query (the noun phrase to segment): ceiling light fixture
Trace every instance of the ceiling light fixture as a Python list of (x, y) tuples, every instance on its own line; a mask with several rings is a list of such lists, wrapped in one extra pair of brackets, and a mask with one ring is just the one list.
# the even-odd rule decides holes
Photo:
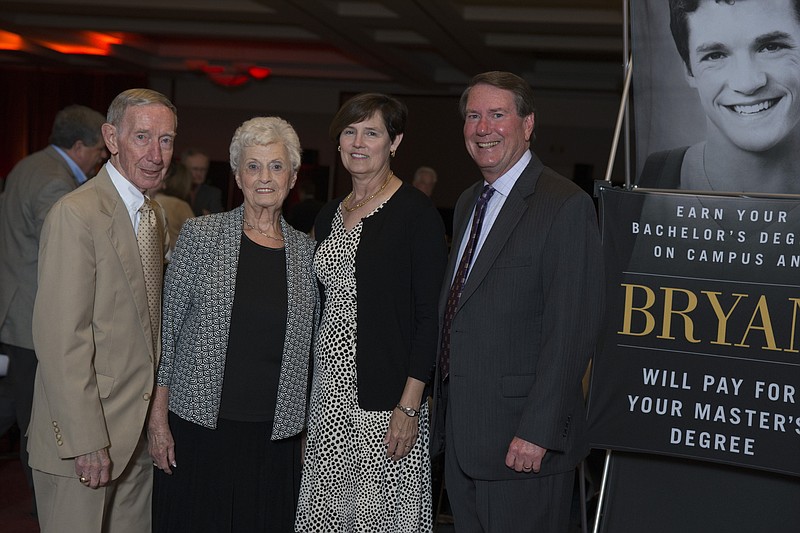
[(82, 31), (77, 34), (76, 38), (70, 42), (60, 41), (38, 41), (42, 46), (63, 54), (107, 56), (111, 55), (112, 46), (122, 44), (123, 39), (114, 35), (90, 31)]
[(14, 33), (9, 32), (0, 30), (0, 50), (18, 51), (23, 49), (24, 45), (22, 37)]
[(261, 66), (245, 64), (223, 65), (211, 64), (204, 60), (187, 60), (185, 63), (189, 70), (204, 74), (207, 78), (216, 84), (227, 88), (238, 87), (244, 85), (252, 80), (262, 80), (268, 78), (271, 74), (271, 69)]

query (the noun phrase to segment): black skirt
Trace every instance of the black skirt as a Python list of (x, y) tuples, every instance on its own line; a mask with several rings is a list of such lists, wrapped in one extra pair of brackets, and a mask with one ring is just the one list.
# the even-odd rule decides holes
[(184, 420), (169, 412), (169, 422), (174, 441), (177, 467), (168, 475), (156, 469), (154, 477), (153, 498), (153, 533), (207, 533), (294, 532), (295, 514), (301, 476), (301, 448), (299, 436), (276, 441), (270, 441), (272, 422), (242, 422), (219, 419), (216, 429), (212, 430)]

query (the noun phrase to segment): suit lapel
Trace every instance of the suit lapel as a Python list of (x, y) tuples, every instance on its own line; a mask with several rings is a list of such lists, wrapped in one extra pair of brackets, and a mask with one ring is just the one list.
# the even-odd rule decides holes
[(128, 211), (105, 168), (102, 168), (100, 172), (92, 181), (96, 186), (100, 208), (100, 212), (108, 217), (108, 224), (107, 233), (111, 244), (119, 259), (131, 292), (151, 359), (156, 360), (153, 351), (153, 343), (154, 333), (151, 327), (145, 282), (138, 246)]
[(522, 216), (529, 207), (527, 197), (534, 193), (535, 186), (543, 166), (534, 154), (532, 159), (523, 171), (510, 192), (488, 235), (472, 265), (459, 302), (458, 309), (464, 304), (480, 285), (485, 277), (491, 269), (511, 234)]
[(456, 266), (459, 259), (458, 254), (472, 211), (483, 186), (483, 181), (481, 180), (468, 189), (469, 193), (467, 196), (468, 200), (457, 205), (457, 210), (454, 214), (454, 227), (449, 257), (439, 301), (439, 313), (441, 317), (444, 314), (447, 301)]

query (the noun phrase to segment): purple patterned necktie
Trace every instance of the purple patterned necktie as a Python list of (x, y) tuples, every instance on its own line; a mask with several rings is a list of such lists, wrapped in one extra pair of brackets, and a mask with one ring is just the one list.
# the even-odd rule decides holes
[(488, 202), (495, 190), (489, 185), (485, 185), (481, 194), (477, 201), (468, 240), (457, 268), (449, 293), (444, 317), (441, 341), (440, 364), (440, 370), (442, 381), (446, 380), (449, 374), (450, 352), (450, 337), (453, 318), (469, 271), (477, 241), (480, 234), (484, 216)]

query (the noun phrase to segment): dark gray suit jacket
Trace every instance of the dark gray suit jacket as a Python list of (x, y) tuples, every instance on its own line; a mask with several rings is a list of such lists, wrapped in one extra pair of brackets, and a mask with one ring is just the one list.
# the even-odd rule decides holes
[(8, 176), (5, 191), (0, 198), (0, 341), (27, 349), (33, 349), (31, 324), (36, 290), (40, 234), (46, 215), (57, 200), (77, 187), (77, 182), (66, 161), (51, 145), (44, 149), (28, 156), (17, 164)]
[[(452, 324), (448, 414), (454, 431), (446, 436), (447, 453), (455, 453), (464, 472), (472, 478), (490, 480), (513, 479), (526, 476), (505, 466), (505, 456), (514, 435), (548, 449), (542, 465), (541, 475), (570, 471), (588, 452), (581, 380), (597, 342), (602, 306), (603, 265), (596, 214), (592, 199), (576, 185), (547, 167), (534, 155), (511, 191), (473, 265)], [(462, 194), (455, 208), (453, 246), (440, 299), (440, 315), (443, 315), (460, 243), (483, 183), (479, 181)], [(441, 444), (444, 423), (436, 421), (433, 448)]]
[(221, 196), (221, 190), (214, 186), (204, 183), (197, 188), (194, 199), (191, 205), (196, 216), (201, 216), (207, 214), (219, 213), (223, 211)]

